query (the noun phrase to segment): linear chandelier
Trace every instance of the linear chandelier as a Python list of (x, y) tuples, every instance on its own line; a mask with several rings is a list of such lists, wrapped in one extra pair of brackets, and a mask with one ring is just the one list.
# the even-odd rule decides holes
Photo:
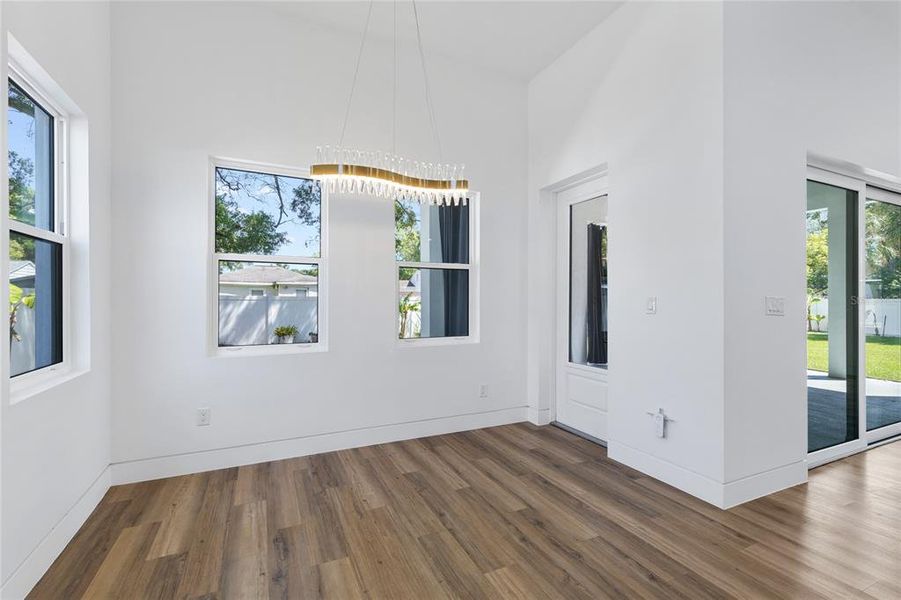
[(426, 108), (439, 158), (438, 164), (401, 157), (396, 151), (397, 107), (397, 1), (393, 2), (394, 16), (394, 69), (392, 143), (392, 152), (374, 152), (345, 147), (343, 143), (371, 19), (374, 0), (370, 0), (339, 141), (336, 146), (317, 147), (315, 161), (310, 170), (312, 176), (321, 180), (331, 192), (365, 194), (397, 200), (413, 200), (422, 203), (452, 205), (467, 204), (469, 197), (469, 182), (463, 177), (464, 165), (445, 164), (440, 160), (442, 152), (423, 49), (419, 16), (416, 1), (411, 2), (416, 25), (417, 42), (424, 86)]

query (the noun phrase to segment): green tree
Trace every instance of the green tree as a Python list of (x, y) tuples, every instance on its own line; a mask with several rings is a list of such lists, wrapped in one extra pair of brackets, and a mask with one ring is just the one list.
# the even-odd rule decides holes
[(9, 217), (22, 223), (34, 224), (34, 213), (35, 191), (31, 184), (34, 171), (33, 162), (28, 158), (20, 156), (14, 151), (10, 149), (8, 158), (9, 180)]
[(824, 228), (807, 234), (807, 262), (806, 269), (808, 294), (818, 296), (825, 295), (828, 285), (828, 229)]
[(901, 298), (901, 207), (887, 203), (874, 201), (866, 204), (866, 245), (867, 279), (878, 280), (879, 289), (875, 290), (877, 297), (888, 298)]
[[(404, 261), (419, 262), (421, 254), (421, 241), (417, 215), (412, 201), (405, 201), (395, 200), (394, 207), (395, 211), (395, 241), (396, 259)], [(409, 280), (415, 273), (416, 269), (408, 268), (400, 268), (399, 273), (400, 279)]]
[(252, 254), (274, 254), (287, 240), (287, 233), (277, 231), (277, 223), (274, 217), (263, 211), (244, 212), (240, 211), (237, 202), (229, 199), (222, 195), (216, 195), (216, 251), (223, 253)]

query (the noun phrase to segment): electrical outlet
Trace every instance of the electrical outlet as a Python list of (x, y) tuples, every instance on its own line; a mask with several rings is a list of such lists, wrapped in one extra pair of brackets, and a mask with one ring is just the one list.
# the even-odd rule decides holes
[(196, 426), (209, 426), (211, 419), (211, 408), (207, 407), (197, 408), (196, 419)]
[(481, 384), (479, 390), (479, 397), (482, 398), (487, 398), (488, 396), (488, 388), (487, 384)]

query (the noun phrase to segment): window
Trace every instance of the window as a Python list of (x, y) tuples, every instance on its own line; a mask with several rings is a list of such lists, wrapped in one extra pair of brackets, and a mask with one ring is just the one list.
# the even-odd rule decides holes
[(321, 306), (318, 294), (297, 294), (296, 289), (320, 290), (324, 265), (323, 257), (322, 194), (320, 183), (296, 171), (233, 163), (216, 162), (213, 169), (215, 214), (214, 233), (214, 266), (217, 274), (216, 345), (220, 348), (240, 349), (244, 347), (287, 344), (295, 348), (320, 344)]
[(569, 361), (574, 364), (593, 367), (606, 368), (608, 361), (608, 335), (607, 312), (608, 301), (607, 254), (607, 196), (600, 197), (572, 204), (570, 208), (569, 303)]
[(472, 237), (471, 201), (466, 205), (447, 206), (421, 205), (417, 202), (396, 200), (395, 205), (395, 241), (398, 287), (398, 339), (435, 338), (458, 338), (471, 336), (471, 322), (470, 318), (472, 279), (471, 269)]
[(18, 78), (8, 80), (8, 110), (9, 269), (10, 374), (13, 378), (62, 363), (64, 359), (64, 267), (68, 244), (64, 228), (65, 204), (62, 197), (64, 175), (60, 144), (64, 131), (64, 119), (39, 92)]

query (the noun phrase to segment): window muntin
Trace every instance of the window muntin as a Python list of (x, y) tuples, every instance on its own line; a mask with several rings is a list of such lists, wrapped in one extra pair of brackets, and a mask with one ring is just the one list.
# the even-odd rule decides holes
[(472, 226), (470, 205), (438, 206), (398, 200), (395, 204), (395, 248), (398, 280), (397, 321), (398, 338), (404, 340), (424, 338), (465, 338), (471, 335), (471, 282)]
[(57, 180), (63, 176), (58, 147), (63, 137), (64, 119), (39, 100), (42, 96), (26, 84), (10, 78), (8, 82), (8, 123), (9, 249), (10, 271), (9, 276), (10, 378), (64, 363), (65, 290), (63, 285), (68, 243), (61, 226), (64, 203)]
[(213, 245), (216, 274), (216, 347), (236, 349), (247, 346), (294, 345), (317, 345), (320, 340), (320, 290), (324, 265), (322, 257), (322, 190), (317, 181), (286, 170), (217, 164), (214, 168), (214, 236)]

